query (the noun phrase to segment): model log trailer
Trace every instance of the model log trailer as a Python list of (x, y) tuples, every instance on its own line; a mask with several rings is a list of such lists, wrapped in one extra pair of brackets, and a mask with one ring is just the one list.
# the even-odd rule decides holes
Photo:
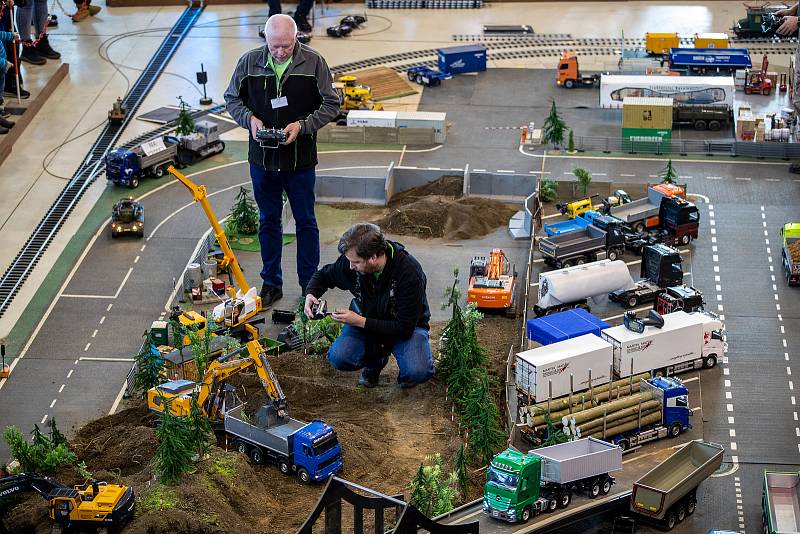
[(475, 304), (478, 309), (489, 310), (499, 310), (504, 312), (506, 316), (512, 318), (516, 317), (519, 297), (516, 284), (517, 276), (515, 269), (501, 249), (492, 249), (488, 263), (485, 257), (475, 257), (471, 262), (467, 302)]
[(762, 494), (762, 516), (764, 534), (795, 534), (800, 533), (800, 472), (781, 472), (765, 471), (764, 476)]
[(783, 242), (782, 253), (782, 261), (785, 275), (788, 285), (793, 286), (800, 285), (800, 223), (792, 222), (784, 225), (780, 230)]
[(484, 513), (490, 517), (511, 522), (527, 522), (532, 516), (568, 507), (575, 492), (583, 492), (592, 498), (608, 494), (615, 480), (611, 473), (622, 469), (622, 452), (620, 448), (597, 439), (589, 438), (541, 448), (524, 454), (510, 448), (495, 456), (488, 468), (482, 508)]
[(671, 530), (675, 525), (694, 513), (697, 503), (697, 489), (701, 483), (716, 471), (721, 466), (724, 450), (722, 446), (700, 440), (696, 440), (688, 443), (639, 479), (633, 485), (629, 509), (637, 515), (658, 523), (664, 530)]
[(736, 70), (752, 68), (749, 50), (742, 48), (727, 48), (723, 49), (711, 48), (704, 49), (700, 48), (671, 48), (669, 54), (668, 59), (671, 70), (689, 75), (710, 75), (729, 74)]
[(99, 534), (103, 534), (120, 529), (124, 523), (133, 517), (136, 503), (136, 498), (132, 488), (124, 485), (110, 484), (92, 479), (86, 480), (85, 484), (72, 487), (65, 486), (52, 478), (34, 473), (23, 473), (0, 479), (0, 500), (15, 496), (24, 492), (34, 491), (49, 502), (49, 517), (53, 520), (52, 533), (59, 534), (70, 529), (93, 529)]

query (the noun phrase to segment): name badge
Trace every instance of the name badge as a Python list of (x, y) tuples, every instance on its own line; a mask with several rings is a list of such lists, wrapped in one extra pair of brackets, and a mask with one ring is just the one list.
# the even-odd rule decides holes
[(287, 97), (286, 96), (282, 96), (278, 98), (271, 99), (271, 107), (274, 109), (285, 107), (288, 105)]

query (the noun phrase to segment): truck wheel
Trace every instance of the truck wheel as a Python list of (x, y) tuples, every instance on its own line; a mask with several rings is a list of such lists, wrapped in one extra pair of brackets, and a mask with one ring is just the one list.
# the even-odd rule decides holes
[(565, 268), (572, 267), (574, 264), (572, 260), (567, 260), (562, 263), (563, 267), (561, 268)]
[(688, 234), (684, 234), (680, 239), (680, 243), (683, 245), (688, 245), (691, 240), (691, 236)]
[(665, 530), (670, 531), (673, 529), (676, 523), (676, 515), (674, 511), (670, 510), (667, 514), (664, 522)]
[(719, 121), (713, 120), (708, 123), (709, 130), (714, 131), (719, 131), (721, 128), (721, 124)]
[(614, 261), (618, 259), (618, 251), (615, 249), (608, 251), (607, 259)]
[(626, 303), (628, 308), (634, 308), (638, 303), (638, 299), (634, 294), (633, 296), (629, 297)]
[(411, 72), (407, 72), (407, 76), (409, 81), (414, 81), (414, 77), (415, 77), (414, 73)]
[(139, 179), (135, 177), (129, 181), (128, 186), (130, 189), (134, 189), (138, 187), (139, 183)]
[(640, 233), (638, 232), (643, 232), (645, 229), (645, 223), (642, 221), (636, 222), (633, 228), (635, 232)]
[(677, 522), (679, 523), (683, 521), (686, 517), (686, 509), (684, 505), (680, 504), (677, 509), (676, 516)]
[(257, 465), (263, 464), (263, 454), (259, 447), (253, 447), (250, 452), (250, 457), (253, 463)]
[(670, 425), (669, 430), (669, 436), (670, 438), (674, 438), (678, 437), (681, 433), (682, 429), (682, 425), (677, 422), (675, 422)]
[(585, 258), (578, 258), (575, 262), (576, 265), (582, 265), (586, 263), (586, 262)]
[(298, 477), (302, 484), (309, 484), (311, 480), (311, 478), (307, 470), (301, 467), (298, 471)]
[(565, 88), (570, 89), (574, 88), (575, 86), (575, 81), (570, 79), (567, 79), (564, 84)]
[(531, 515), (531, 508), (528, 506), (524, 508), (520, 517), (520, 521), (521, 523), (525, 523), (530, 519)]
[(244, 442), (239, 440), (236, 440), (233, 444), (234, 448), (237, 452), (241, 454), (248, 455), (249, 449), (248, 445)]
[(163, 166), (158, 166), (154, 171), (155, 176), (159, 178), (163, 177), (165, 173)]
[(692, 494), (688, 497), (686, 509), (687, 511), (687, 515), (692, 515), (694, 512), (696, 508), (696, 499), (694, 494)]
[(601, 487), (600, 481), (598, 480), (594, 480), (590, 488), (589, 493), (589, 497), (593, 499), (600, 495)]
[(771, 90), (768, 88), (766, 88), (762, 90), (762, 95), (767, 96), (770, 94)]
[(551, 513), (555, 511), (558, 507), (558, 501), (555, 496), (550, 496), (548, 501), (547, 504), (547, 512)]
[(601, 487), (601, 491), (602, 495), (607, 495), (610, 491), (612, 486), (612, 482), (610, 478), (606, 477), (603, 481), (603, 483)]
[(702, 120), (698, 120), (694, 122), (694, 126), (695, 130), (702, 131), (706, 130), (707, 126), (706, 122)]
[(617, 444), (623, 451), (627, 451), (630, 447), (630, 443), (628, 439), (622, 439), (617, 442)]
[(568, 507), (571, 501), (571, 494), (568, 490), (559, 496), (559, 500), (558, 505), (560, 508), (564, 508)]
[(704, 367), (708, 369), (709, 369), (713, 368), (716, 364), (717, 363), (717, 359), (716, 355), (708, 355), (704, 360)]
[(284, 460), (282, 460), (279, 464), (279, 469), (282, 474), (286, 475), (290, 474), (290, 467), (288, 463)]

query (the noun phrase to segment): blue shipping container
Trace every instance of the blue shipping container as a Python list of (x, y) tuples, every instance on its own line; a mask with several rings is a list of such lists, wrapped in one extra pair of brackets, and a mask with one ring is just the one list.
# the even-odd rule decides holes
[(672, 66), (681, 67), (739, 69), (751, 68), (752, 65), (748, 49), (740, 48), (730, 48), (726, 49), (704, 48), (693, 49), (689, 48), (670, 48), (669, 60)]
[(438, 49), (438, 67), (440, 71), (451, 75), (465, 73), (486, 71), (486, 48), (481, 45), (465, 45), (463, 46), (451, 47)]
[(578, 308), (545, 316), (527, 321), (526, 329), (528, 338), (542, 345), (546, 345), (588, 334), (600, 335), (600, 331), (609, 327), (609, 324), (596, 317), (584, 309)]

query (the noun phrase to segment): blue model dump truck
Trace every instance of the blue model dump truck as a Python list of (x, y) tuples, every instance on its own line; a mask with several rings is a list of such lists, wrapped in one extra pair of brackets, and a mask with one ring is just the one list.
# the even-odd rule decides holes
[(687, 74), (706, 75), (729, 74), (736, 70), (752, 68), (749, 50), (742, 48), (729, 48), (725, 49), (711, 48), (671, 48), (668, 58), (671, 70)]

